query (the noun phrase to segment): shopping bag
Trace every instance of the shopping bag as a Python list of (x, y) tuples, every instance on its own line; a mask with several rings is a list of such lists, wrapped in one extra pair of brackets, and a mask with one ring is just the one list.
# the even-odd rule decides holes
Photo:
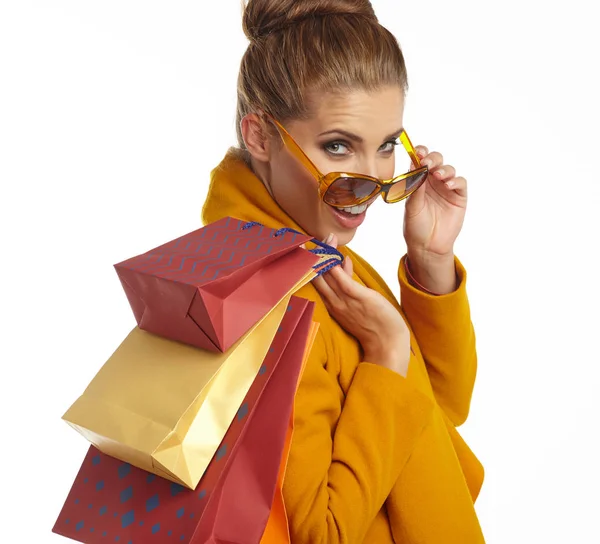
[(289, 303), (288, 295), (260, 322), (226, 353), (210, 352), (175, 342), (135, 328), (100, 370), (83, 393), (65, 413), (63, 419), (103, 452), (192, 489), (196, 487), (247, 393), (271, 347)]
[[(248, 391), (274, 335), (290, 295), (317, 275), (340, 263), (343, 258), (336, 250), (316, 241), (321, 246), (310, 252), (318, 261), (287, 293), (279, 304), (258, 321), (240, 340), (224, 353), (201, 350), (145, 332), (138, 328), (134, 329), (92, 381), (81, 396), (62, 417), (103, 452), (191, 488), (195, 487), (214, 453), (243, 398)], [(249, 306), (261, 297), (261, 293), (246, 293)], [(275, 232), (278, 237), (297, 233), (288, 228)], [(262, 226), (250, 223), (243, 226), (245, 230), (262, 230)], [(229, 319), (241, 319), (243, 315), (237, 314)]]
[[(283, 486), (291, 445), (293, 434), (294, 410), (292, 406), (292, 412), (290, 416), (282, 457), (280, 463), (274, 498), (266, 527), (260, 542), (262, 544), (290, 544), (291, 541), (289, 529), (288, 519), (283, 496)], [(306, 346), (300, 376), (302, 375), (319, 328), (319, 324), (314, 322), (313, 323)]]
[(298, 283), (319, 261), (319, 256), (300, 246), (310, 241), (311, 237), (289, 229), (275, 230), (229, 217), (226, 217), (147, 252), (114, 265), (140, 328), (164, 337), (212, 351), (226, 351)]
[[(243, 435), (242, 431), (252, 425), (259, 406), (272, 385), (275, 372), (284, 368), (293, 382), (298, 368), (298, 351), (289, 340), (301, 336), (298, 315), (304, 316), (307, 307), (303, 302), (299, 307), (294, 304), (297, 299), (292, 299), (291, 307), (282, 321), (282, 330), (277, 336), (258, 374), (227, 433), (222, 445), (197, 489), (191, 490), (133, 466), (101, 452), (92, 445), (89, 450), (53, 528), (53, 532), (89, 544), (112, 542), (139, 544), (197, 543), (194, 535), (206, 506), (214, 490), (210, 483), (218, 481), (221, 465), (229, 465), (234, 458), (236, 445), (252, 436), (249, 432)], [(277, 467), (279, 488), (283, 468), (280, 460)], [(289, 447), (289, 417), (284, 448)], [(278, 419), (283, 419), (278, 410), (271, 415)], [(284, 450), (279, 459), (287, 458)], [(273, 441), (265, 441), (266, 449)], [(293, 327), (293, 338), (289, 333)]]
[[(284, 355), (265, 388), (239, 438), (228, 453), (228, 437), (226, 436), (220, 448), (224, 453), (221, 457), (213, 460), (198, 488), (207, 492), (207, 498), (192, 543), (197, 544), (258, 544), (263, 536), (273, 507), (278, 508), (283, 504), (275, 500), (276, 494), (281, 492), (280, 469), (285, 470), (292, 430), (291, 425), (295, 395), (304, 362), (305, 347), (310, 336), (312, 315), (314, 303), (308, 303), (306, 312), (289, 342)], [(287, 522), (282, 526), (284, 512), (273, 512), (278, 518), (280, 536), (288, 538)]]

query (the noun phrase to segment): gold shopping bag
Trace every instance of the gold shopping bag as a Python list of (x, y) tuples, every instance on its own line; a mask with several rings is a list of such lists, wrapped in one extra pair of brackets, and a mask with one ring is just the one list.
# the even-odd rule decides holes
[(192, 489), (197, 485), (220, 443), (260, 368), (283, 317), (290, 299), (291, 293), (225, 353), (206, 351), (154, 335), (135, 327), (104, 365), (81, 396), (62, 417), (102, 452)]

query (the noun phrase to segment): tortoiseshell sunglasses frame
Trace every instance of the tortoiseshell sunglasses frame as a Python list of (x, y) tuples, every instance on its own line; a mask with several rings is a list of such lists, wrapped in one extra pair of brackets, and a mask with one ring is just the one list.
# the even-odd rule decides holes
[(389, 191), (396, 184), (405, 180), (410, 177), (429, 171), (427, 166), (421, 166), (420, 160), (405, 130), (400, 133), (399, 138), (416, 168), (409, 172), (400, 175), (388, 180), (383, 180), (363, 174), (346, 172), (331, 172), (324, 175), (315, 165), (281, 123), (265, 111), (266, 118), (274, 124), (280, 135), (284, 144), (292, 154), (296, 157), (318, 182), (318, 189), (320, 197), (328, 204), (337, 205), (327, 202), (326, 196), (329, 189), (338, 179), (357, 179), (369, 181), (377, 185), (377, 190), (368, 195), (358, 199), (353, 203), (342, 207), (350, 207), (360, 205), (381, 194), (383, 200), (387, 203), (394, 203), (399, 202), (407, 198), (419, 188), (427, 180), (427, 175), (408, 192), (403, 193), (401, 197), (394, 199), (389, 199)]

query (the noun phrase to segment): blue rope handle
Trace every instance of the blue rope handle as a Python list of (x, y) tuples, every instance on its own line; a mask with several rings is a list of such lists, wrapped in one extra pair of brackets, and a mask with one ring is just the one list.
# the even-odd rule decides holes
[(251, 228), (254, 226), (262, 226), (260, 223), (256, 222), (248, 222), (240, 229), (242, 230), (246, 230)]
[[(336, 266), (341, 264), (345, 257), (335, 248), (314, 238), (310, 241), (319, 247), (308, 251), (316, 255), (331, 255), (332, 258), (313, 266), (313, 270), (322, 267), (317, 274), (319, 276), (324, 274)], [(288, 232), (289, 232), (301, 235), (303, 234), (291, 228), (282, 228), (273, 233), (273, 237), (278, 237)], [(251, 228), (254, 226), (262, 226), (262, 224), (255, 222), (247, 222), (242, 228), (243, 231)]]
[(326, 265), (317, 272), (317, 276), (320, 276), (324, 274), (336, 266), (341, 265), (342, 261), (336, 258), (332, 258), (319, 265), (312, 266), (314, 270), (320, 266)]

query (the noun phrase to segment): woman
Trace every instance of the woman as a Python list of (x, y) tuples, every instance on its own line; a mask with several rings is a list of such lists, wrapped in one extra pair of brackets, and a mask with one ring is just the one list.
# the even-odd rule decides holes
[[(475, 341), (465, 289), (465, 271), (453, 253), (453, 244), (461, 228), (466, 207), (466, 181), (436, 153), (418, 145), (417, 152), (428, 172), (401, 182), (399, 199), (410, 193), (410, 182), (419, 187), (406, 201), (404, 231), (408, 254), (400, 260), (401, 307), (379, 275), (347, 246), (376, 198), (377, 183), (354, 179), (339, 179), (328, 189), (319, 172), (356, 172), (386, 181), (395, 176), (407, 156), (397, 144), (401, 131), (407, 79), (403, 56), (395, 38), (379, 24), (368, 0), (249, 0), (242, 21), (250, 44), (242, 61), (239, 80), (237, 123), (240, 149), (231, 149), (213, 173), (202, 217), (206, 224), (228, 215), (276, 228), (291, 227), (338, 246), (346, 258), (344, 268), (337, 267), (297, 294), (316, 302), (315, 319), (321, 326), (297, 394), (294, 436), (283, 489), (293, 543), (479, 543), (484, 541), (473, 506), (483, 480), (483, 468), (455, 429), (467, 418), (476, 370)], [(394, 237), (386, 234), (386, 246), (393, 248)], [(415, 163), (413, 174), (426, 170)]]

